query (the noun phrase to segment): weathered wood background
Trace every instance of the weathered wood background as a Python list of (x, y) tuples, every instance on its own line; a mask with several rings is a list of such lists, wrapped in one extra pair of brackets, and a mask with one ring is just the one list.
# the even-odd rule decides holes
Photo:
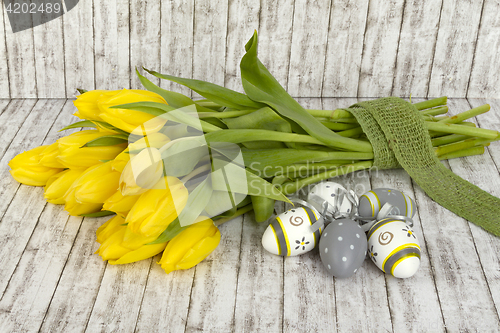
[[(449, 97), (500, 98), (500, 0), (334, 0), (330, 1), (298, 0), (231, 0), (227, 1), (189, 0), (149, 1), (135, 0), (81, 0), (76, 7), (61, 17), (32, 29), (13, 33), (4, 8), (0, 20), (0, 98), (72, 98), (77, 88), (94, 89), (136, 88), (140, 86), (134, 72), (135, 67), (143, 66), (165, 73), (210, 81), (239, 91), (239, 61), (243, 53), (245, 43), (256, 28), (260, 35), (260, 59), (294, 97), (375, 97), (391, 95), (400, 96), (427, 97), (445, 95)], [(183, 92), (187, 90), (163, 81), (162, 87)]]

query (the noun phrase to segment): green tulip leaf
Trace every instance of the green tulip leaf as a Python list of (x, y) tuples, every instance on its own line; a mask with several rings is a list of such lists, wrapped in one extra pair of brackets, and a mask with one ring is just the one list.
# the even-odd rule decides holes
[(122, 134), (126, 136), (130, 135), (131, 134), (114, 126), (106, 122), (102, 121), (98, 121), (94, 120), (93, 122), (97, 125), (109, 130), (112, 131)]
[(83, 94), (89, 91), (84, 89), (79, 88), (75, 89), (81, 94)]
[(182, 227), (179, 222), (178, 218), (175, 219), (175, 220), (171, 222), (163, 233), (154, 241), (147, 244), (145, 245), (152, 245), (157, 244), (164, 243), (169, 241), (179, 234), (184, 230), (188, 228), (188, 226)]
[(128, 136), (122, 134), (119, 134), (115, 135), (108, 135), (97, 138), (92, 140), (88, 142), (84, 145), (81, 147), (92, 147), (109, 146), (121, 144), (126, 143), (128, 143)]
[(182, 78), (158, 73), (144, 68), (149, 73), (161, 79), (169, 80), (180, 84), (186, 86), (211, 101), (224, 106), (236, 109), (260, 108), (264, 106), (260, 103), (255, 102), (247, 97), (246, 95), (221, 86), (211, 83), (199, 80)]
[(133, 103), (129, 103), (120, 105), (111, 106), (110, 108), (119, 109), (126, 109), (144, 112), (150, 114), (154, 116), (160, 116), (175, 109), (177, 109), (169, 105), (163, 103), (153, 102), (137, 102)]
[(164, 170), (167, 175), (177, 177), (185, 176), (191, 172), (203, 157), (209, 156), (209, 151), (203, 136), (198, 136), (194, 137), (188, 137), (177, 139), (166, 144), (163, 149), (162, 156), (164, 166)]
[(287, 118), (299, 125), (310, 135), (330, 146), (357, 151), (368, 152), (372, 151), (371, 143), (349, 138), (342, 137), (330, 130), (310, 114), (291, 97), (260, 61), (257, 56), (257, 49), (258, 39), (256, 31), (245, 47), (246, 53), (243, 57), (240, 64), (241, 74), (243, 87), (248, 97), (256, 102), (263, 103), (271, 107), (275, 110), (282, 116)]
[(59, 132), (70, 129), (86, 127), (91, 127), (95, 128), (96, 126), (96, 125), (93, 121), (87, 120), (83, 120), (85, 121), (79, 121), (75, 123), (69, 125), (59, 130)]
[(117, 214), (115, 212), (103, 210), (103, 211), (96, 212), (87, 214), (82, 214), (79, 216), (88, 217), (101, 217), (113, 215)]

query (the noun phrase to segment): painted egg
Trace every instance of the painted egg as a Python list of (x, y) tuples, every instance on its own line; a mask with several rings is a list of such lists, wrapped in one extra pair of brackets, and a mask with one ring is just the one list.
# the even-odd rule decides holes
[(371, 217), (375, 218), (378, 214), (381, 208), (387, 203), (391, 204), (393, 207), (389, 214), (392, 215), (400, 215), (412, 218), (416, 212), (415, 208), (415, 204), (413, 200), (405, 194), (397, 190), (385, 188), (379, 188), (368, 192), (361, 196), (359, 202), (358, 212), (361, 217)]
[[(321, 182), (314, 186), (309, 192), (307, 201), (313, 205), (318, 211), (322, 212), (323, 208), (321, 207), (322, 201), (318, 202), (320, 197), (323, 201), (327, 201), (331, 206), (335, 207), (336, 202), (339, 189), (345, 193), (348, 191), (342, 186), (334, 182)], [(352, 204), (345, 196), (341, 199), (342, 201), (340, 207), (340, 212), (345, 212), (349, 213), (352, 208)]]
[(322, 228), (313, 233), (310, 227), (318, 218), (312, 210), (307, 207), (297, 207), (289, 210), (277, 216), (269, 225), (263, 235), (262, 240), (263, 247), (269, 252), (276, 255), (287, 256), (296, 256), (307, 252), (313, 249), (318, 243)]
[(395, 220), (389, 217), (376, 222), (370, 229), (367, 234), (368, 240), (368, 248), (369, 256), (376, 265), (381, 270), (398, 278), (405, 278), (413, 276), (419, 268), (421, 251), (419, 244), (418, 239), (412, 229), (404, 222), (399, 220)]
[(338, 278), (347, 278), (354, 274), (362, 264), (366, 256), (366, 247), (367, 241), (366, 236), (359, 224), (349, 219), (339, 219), (330, 223), (324, 230), (319, 243), (319, 249), (321, 260), (323, 264), (330, 274)]

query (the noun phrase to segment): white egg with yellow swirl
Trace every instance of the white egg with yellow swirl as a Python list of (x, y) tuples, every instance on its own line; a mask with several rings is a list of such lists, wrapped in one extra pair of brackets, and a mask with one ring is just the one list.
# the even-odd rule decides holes
[(370, 229), (367, 234), (369, 256), (376, 265), (381, 270), (398, 278), (407, 278), (413, 276), (418, 270), (420, 263), (421, 249), (417, 237), (411, 228), (404, 222), (400, 220), (396, 220), (389, 217), (376, 222)]
[(392, 215), (400, 215), (412, 218), (416, 212), (415, 208), (415, 204), (413, 200), (405, 194), (397, 190), (385, 188), (380, 188), (369, 191), (361, 196), (359, 202), (358, 212), (361, 217), (370, 218), (368, 217), (376, 218), (381, 208), (387, 203), (391, 204), (393, 207), (389, 214)]
[(317, 221), (318, 217), (312, 210), (307, 207), (297, 207), (289, 210), (277, 216), (269, 225), (263, 235), (262, 240), (263, 247), (272, 254), (284, 256), (296, 256), (307, 252), (311, 250), (318, 244), (321, 233), (321, 228), (315, 232), (312, 232), (310, 226)]

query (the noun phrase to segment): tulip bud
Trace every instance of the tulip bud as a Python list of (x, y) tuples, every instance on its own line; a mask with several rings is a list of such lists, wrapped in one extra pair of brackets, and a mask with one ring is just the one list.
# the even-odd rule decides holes
[(84, 93), (78, 96), (74, 103), (74, 104), (78, 111), (74, 115), (81, 119), (94, 120), (102, 120), (99, 116), (100, 111), (97, 104), (100, 99), (104, 97), (105, 98), (112, 96), (120, 91), (95, 90), (92, 90)]
[(123, 217), (125, 217), (132, 208), (137, 201), (139, 199), (140, 195), (123, 196), (121, 192), (118, 190), (110, 197), (105, 201), (103, 206), (103, 210), (111, 211)]
[(137, 195), (145, 192), (149, 189), (153, 188), (163, 176), (163, 164), (161, 154), (157, 148), (145, 148), (137, 155), (130, 160), (122, 171), (119, 183), (119, 189), (123, 195)]
[(73, 170), (67, 169), (53, 176), (48, 180), (44, 190), (44, 196), (49, 203), (56, 204), (65, 204), (64, 196), (67, 191), (74, 181), (80, 177), (84, 170), (80, 169)]
[(187, 203), (188, 191), (182, 182), (178, 178), (168, 176), (163, 178), (156, 184), (155, 188), (143, 193), (127, 215), (126, 220), (131, 231), (149, 237), (157, 237), (165, 230), (172, 221), (176, 219)]
[(220, 232), (211, 219), (200, 216), (195, 224), (190, 226), (175, 237), (169, 242), (159, 262), (158, 262), (167, 274), (175, 270), (188, 269), (196, 265), (206, 258), (219, 244), (221, 237)]
[(57, 158), (61, 164), (68, 168), (87, 168), (102, 162), (113, 159), (126, 148), (127, 144), (126, 143), (110, 146), (82, 147), (88, 142), (111, 133), (102, 132), (95, 130), (83, 130), (62, 138), (58, 139), (59, 154)]
[(16, 155), (8, 164), (12, 170), (10, 172), (13, 178), (20, 183), (33, 186), (45, 186), (49, 178), (64, 170), (61, 168), (56, 168), (44, 166), (40, 163), (44, 152), (48, 146), (40, 146)]
[(65, 168), (65, 166), (61, 164), (57, 157), (59, 154), (59, 144), (57, 141), (47, 147), (42, 153), (41, 155), (40, 164), (46, 167), (57, 168)]
[(85, 171), (71, 186), (65, 194), (64, 199), (66, 203), (65, 208), (71, 215), (79, 215), (92, 213), (100, 210), (105, 200), (115, 193), (118, 187), (119, 173), (111, 170), (111, 163), (107, 162), (92, 166)]
[(97, 230), (97, 241), (102, 244), (97, 251), (103, 260), (107, 260), (111, 264), (124, 264), (138, 261), (149, 258), (163, 251), (167, 243), (154, 244), (148, 245), (156, 239), (155, 237), (146, 237), (132, 233), (127, 227), (123, 225), (125, 222), (122, 217), (116, 216), (106, 223), (102, 227)]
[(129, 133), (140, 135), (147, 135), (159, 131), (166, 124), (166, 119), (149, 114), (144, 112), (132, 110), (111, 108), (113, 106), (138, 102), (154, 102), (166, 104), (166, 102), (160, 95), (144, 90), (130, 90), (125, 89), (112, 96), (101, 98), (98, 103), (99, 111), (100, 109), (99, 117), (108, 123)]

